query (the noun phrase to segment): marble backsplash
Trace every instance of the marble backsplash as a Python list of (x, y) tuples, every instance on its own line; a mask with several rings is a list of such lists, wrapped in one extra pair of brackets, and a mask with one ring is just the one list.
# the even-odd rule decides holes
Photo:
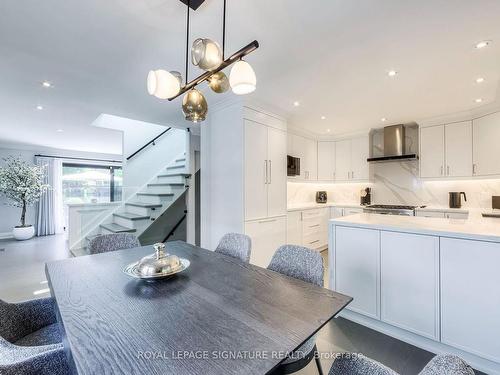
[(287, 197), (289, 206), (311, 203), (315, 202), (315, 192), (322, 190), (327, 191), (329, 202), (351, 204), (358, 204), (360, 190), (368, 186), (372, 188), (372, 203), (385, 204), (424, 205), (434, 207), (448, 207), (448, 191), (464, 191), (467, 196), (467, 202), (462, 202), (462, 208), (491, 208), (491, 195), (500, 195), (500, 179), (478, 179), (435, 181), (421, 180), (419, 177), (418, 162), (413, 161), (370, 164), (370, 183), (347, 183), (335, 184), (331, 183), (293, 182), (288, 182), (288, 192)]

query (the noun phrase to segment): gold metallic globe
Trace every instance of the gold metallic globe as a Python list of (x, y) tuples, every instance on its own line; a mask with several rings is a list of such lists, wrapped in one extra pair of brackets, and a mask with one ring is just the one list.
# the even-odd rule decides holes
[(222, 93), (227, 92), (230, 86), (229, 81), (226, 75), (221, 71), (212, 75), (208, 78), (208, 84), (211, 89), (216, 93)]
[(222, 60), (222, 52), (218, 43), (209, 39), (205, 38), (199, 38), (194, 41), (192, 47), (191, 51), (191, 55), (192, 63), (202, 69), (206, 71), (212, 70), (216, 68), (221, 64)]
[(208, 110), (208, 105), (205, 98), (201, 92), (195, 89), (191, 89), (184, 97), (182, 107), (186, 120), (191, 121), (195, 123), (201, 122), (205, 120)]

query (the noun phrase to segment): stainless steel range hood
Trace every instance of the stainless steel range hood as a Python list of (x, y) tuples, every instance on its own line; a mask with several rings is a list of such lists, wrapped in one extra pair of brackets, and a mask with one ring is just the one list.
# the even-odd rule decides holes
[[(416, 153), (408, 150), (407, 145), (407, 141), (406, 126), (402, 124), (388, 126), (383, 128), (383, 150), (382, 155), (374, 155), (375, 152), (370, 153), (371, 157), (367, 159), (368, 162), (372, 162), (406, 160), (416, 160), (418, 157)], [(373, 138), (371, 142), (372, 146), (373, 151), (375, 148)]]

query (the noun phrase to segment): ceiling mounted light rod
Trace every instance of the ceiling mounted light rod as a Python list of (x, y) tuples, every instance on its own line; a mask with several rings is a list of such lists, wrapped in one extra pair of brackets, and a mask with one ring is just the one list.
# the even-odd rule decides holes
[(222, 49), (222, 53), (223, 61), (225, 58), (225, 53), (226, 35), (226, 0), (224, 0), (223, 11), (223, 39), (222, 44), (223, 44)]
[(259, 44), (257, 40), (253, 41), (235, 53), (227, 59), (221, 63), (221, 64), (216, 70), (206, 72), (185, 85), (178, 93), (178, 94), (167, 100), (171, 101), (186, 92), (198, 85), (209, 78), (209, 77), (231, 65), (235, 62), (241, 59), (245, 56), (259, 48)]
[(190, 0), (187, 0), (187, 16), (186, 29), (187, 27), (186, 36), (186, 42), (185, 63), (185, 82), (187, 86), (188, 80), (188, 72), (189, 66), (188, 68), (189, 54), (189, 41), (190, 21)]

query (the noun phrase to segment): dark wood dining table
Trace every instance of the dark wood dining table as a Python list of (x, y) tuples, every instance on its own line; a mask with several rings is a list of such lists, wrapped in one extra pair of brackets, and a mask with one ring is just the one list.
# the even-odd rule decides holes
[(57, 306), (58, 318), (64, 329), (64, 344), (72, 372), (82, 375), (111, 374), (215, 374), (267, 374), (277, 367), (286, 355), (299, 347), (341, 311), (353, 298), (207, 250), (178, 241), (167, 243), (167, 251), (192, 262), (188, 269), (170, 278), (151, 282), (147, 282), (129, 277), (122, 270), (129, 264), (155, 251), (149, 246), (75, 258), (47, 263), (46, 269), (49, 285)]

